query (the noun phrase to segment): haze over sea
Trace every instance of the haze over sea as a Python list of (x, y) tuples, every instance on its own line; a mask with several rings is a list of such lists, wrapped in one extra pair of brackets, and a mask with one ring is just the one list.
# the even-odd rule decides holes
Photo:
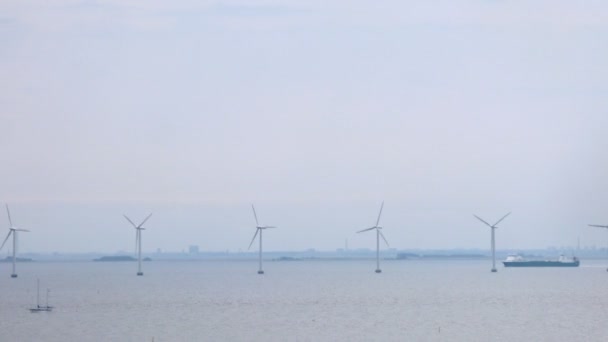
[[(587, 255), (605, 256), (608, 230), (587, 225), (608, 225), (608, 81), (608, 1), (539, 0), (535, 1), (257, 0), (104, 0), (1, 0), (0, 5), (0, 207), (0, 239), (8, 239), (0, 254), (17, 251), (17, 256), (36, 260), (17, 265), (17, 279), (10, 279), (10, 263), (0, 263), (0, 342), (60, 341), (608, 341), (608, 261), (586, 261)], [(372, 256), (377, 245), (370, 227), (382, 226), (390, 253), (428, 251), (487, 251), (493, 231), (499, 251), (581, 251), (582, 267), (569, 269), (503, 269), (490, 273), (491, 261), (384, 260), (381, 274), (374, 274), (375, 260), (268, 262), (261, 277), (255, 260), (165, 261), (200, 246), (200, 258), (254, 255), (257, 245), (246, 251), (257, 227), (278, 226), (264, 237), (264, 251), (326, 251), (338, 256), (341, 248)], [(154, 260), (144, 264), (144, 277), (136, 277), (136, 263), (52, 262), (47, 260), (88, 253), (100, 256), (132, 251), (137, 233), (124, 216), (141, 223), (151, 213), (140, 248)], [(29, 313), (35, 302), (37, 277), (51, 293), (52, 312)], [(512, 211), (496, 232), (474, 217), (473, 213), (491, 224)], [(13, 240), (8, 234), (13, 226), (30, 231)]]
[[(256, 275), (257, 263), (253, 261), (156, 261), (144, 263), (144, 277), (135, 277), (136, 263), (53, 262), (23, 263), (19, 264), (19, 279), (10, 279), (9, 264), (0, 265), (2, 295), (0, 341), (250, 341), (257, 340), (320, 341), (382, 340), (387, 341), (554, 341), (558, 340), (589, 341), (604, 341), (608, 339), (608, 326), (604, 323), (608, 310), (608, 279), (605, 261), (582, 261), (581, 267), (572, 269), (555, 268), (499, 269), (498, 273), (490, 273), (490, 261), (385, 260), (382, 264), (383, 274), (374, 274), (374, 260), (266, 262), (264, 276)], [(51, 288), (50, 304), (56, 306), (52, 313), (30, 313), (28, 308), (36, 304), (36, 277), (41, 279), (41, 288)]]

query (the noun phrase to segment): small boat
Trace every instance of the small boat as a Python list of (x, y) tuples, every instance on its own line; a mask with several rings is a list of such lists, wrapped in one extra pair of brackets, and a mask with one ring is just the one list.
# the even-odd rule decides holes
[(569, 258), (561, 255), (558, 260), (525, 260), (522, 256), (518, 255), (509, 255), (503, 263), (505, 267), (578, 267), (580, 264), (580, 260), (576, 257)]
[(36, 307), (28, 309), (32, 312), (51, 311), (52, 311), (53, 307), (49, 305), (49, 301), (48, 303), (50, 290), (48, 289), (47, 288), (46, 297), (46, 305), (40, 305), (40, 282), (38, 278), (37, 285), (37, 303)]

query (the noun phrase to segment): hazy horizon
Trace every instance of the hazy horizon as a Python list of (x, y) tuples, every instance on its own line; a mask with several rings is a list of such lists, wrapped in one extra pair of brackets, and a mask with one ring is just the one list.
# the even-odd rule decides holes
[[(133, 251), (135, 233), (122, 214), (138, 221), (154, 211), (143, 233), (143, 250), (181, 250), (194, 243), (204, 250), (246, 250), (256, 229), (250, 205), (255, 203), (261, 223), (280, 227), (264, 234), (264, 250), (337, 249), (348, 239), (350, 248), (375, 248), (375, 234), (354, 232), (374, 225), (381, 202), (386, 201), (380, 226), (392, 247), (403, 249), (489, 248), (490, 231), (473, 214), (493, 223), (508, 212), (513, 212), (497, 229), (497, 249), (525, 249), (563, 246), (608, 245), (608, 232), (586, 224), (608, 224), (608, 106), (607, 102), (608, 48), (603, 39), (608, 33), (608, 4), (604, 2), (537, 1), (533, 3), (480, 1), (376, 1), (208, 1), (105, 1), (56, 0), (44, 3), (11, 0), (0, 3), (0, 128), (0, 152), (4, 161), (0, 171), (0, 202), (9, 204), (15, 226), (32, 230), (19, 236), (20, 252)], [(0, 237), (9, 233), (5, 209), (0, 210)]]
[[(135, 232), (131, 225), (126, 221), (117, 207), (109, 205), (85, 206), (36, 204), (25, 208), (21, 205), (10, 207), (14, 225), (32, 232), (19, 234), (19, 252), (65, 253), (133, 251)], [(127, 214), (137, 225), (150, 212), (154, 213), (145, 225), (142, 250), (146, 253), (154, 252), (158, 247), (167, 252), (185, 250), (191, 245), (198, 245), (202, 251), (246, 251), (255, 231), (255, 224), (250, 205), (245, 204), (241, 207), (182, 205), (164, 206), (148, 205), (155, 210), (139, 210), (140, 205), (130, 204), (121, 207), (132, 208)], [(294, 251), (312, 248), (321, 251), (331, 251), (344, 247), (347, 238), (350, 249), (366, 248), (375, 249), (375, 236), (374, 232), (355, 233), (358, 230), (374, 226), (378, 208), (367, 208), (368, 202), (362, 201), (349, 207), (329, 204), (325, 206), (274, 204), (277, 212), (266, 213), (266, 206), (256, 206), (261, 224), (279, 226), (264, 233), (264, 251)], [(472, 249), (489, 250), (490, 230), (470, 214), (461, 214), (456, 210), (427, 210), (426, 213), (441, 212), (443, 216), (424, 215), (422, 209), (418, 212), (405, 212), (386, 203), (380, 223), (391, 247), (382, 244), (380, 248), (415, 249)], [(497, 249), (506, 250), (544, 249), (550, 246), (576, 246), (579, 238), (581, 247), (594, 246), (605, 249), (608, 245), (608, 237), (603, 229), (588, 227), (584, 224), (572, 225), (570, 239), (555, 236), (529, 233), (534, 227), (515, 212), (502, 222), (497, 230)], [(475, 213), (493, 224), (504, 214), (491, 216)], [(441, 226), (434, 235), (426, 232), (426, 227), (437, 225), (437, 221)], [(53, 245), (43, 240), (39, 236), (56, 239)], [(548, 225), (541, 225), (544, 232), (556, 231)], [(320, 215), (325, 217), (325, 224), (316, 224)], [(416, 226), (404, 224), (408, 221), (422, 222)], [(10, 240), (3, 250), (4, 254), (11, 248)], [(257, 242), (248, 251), (257, 252)], [(68, 239), (57, 239), (57, 234)], [(9, 232), (6, 228), (2, 238)]]

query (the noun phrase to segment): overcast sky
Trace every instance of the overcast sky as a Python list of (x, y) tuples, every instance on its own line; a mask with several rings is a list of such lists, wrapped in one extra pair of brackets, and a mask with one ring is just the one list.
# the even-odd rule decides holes
[[(604, 1), (357, 1), (263, 1), (259, 0), (227, 1), (44, 1), (4, 0), (0, 6), (0, 201), (10, 204), (15, 225), (33, 231), (19, 236), (22, 252), (133, 251), (135, 233), (122, 216), (124, 212), (137, 221), (154, 212), (143, 235), (143, 250), (179, 251), (194, 243), (204, 250), (246, 250), (255, 229), (250, 204), (255, 203), (261, 223), (281, 227), (264, 235), (266, 250), (306, 249), (335, 250), (349, 240), (350, 248), (375, 248), (375, 235), (353, 233), (374, 224), (381, 201), (386, 201), (381, 224), (392, 248), (489, 248), (490, 231), (471, 214), (493, 221), (512, 210), (497, 232), (497, 247), (513, 249), (569, 245), (608, 245), (608, 232), (585, 226), (589, 223), (608, 224), (608, 4)], [(5, 237), (9, 224), (4, 213), (0, 233)]]

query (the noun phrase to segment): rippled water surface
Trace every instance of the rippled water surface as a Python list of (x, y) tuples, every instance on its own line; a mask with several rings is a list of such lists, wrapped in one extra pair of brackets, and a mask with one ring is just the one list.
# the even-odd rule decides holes
[[(18, 265), (19, 279), (10, 279), (10, 264), (0, 264), (0, 341), (320, 341), (384, 340), (392, 341), (608, 341), (608, 275), (605, 262), (583, 260), (580, 268), (555, 268), (499, 269), (498, 273), (490, 273), (489, 261), (383, 261), (381, 274), (374, 274), (375, 264), (372, 260), (354, 261), (302, 261), (266, 262), (266, 275), (258, 276), (256, 261), (149, 262), (144, 264), (144, 277), (135, 277), (136, 263), (53, 262), (23, 263)], [(40, 278), (42, 288), (51, 287), (51, 304), (56, 307), (53, 312), (30, 313), (28, 309), (36, 302), (36, 278)]]

